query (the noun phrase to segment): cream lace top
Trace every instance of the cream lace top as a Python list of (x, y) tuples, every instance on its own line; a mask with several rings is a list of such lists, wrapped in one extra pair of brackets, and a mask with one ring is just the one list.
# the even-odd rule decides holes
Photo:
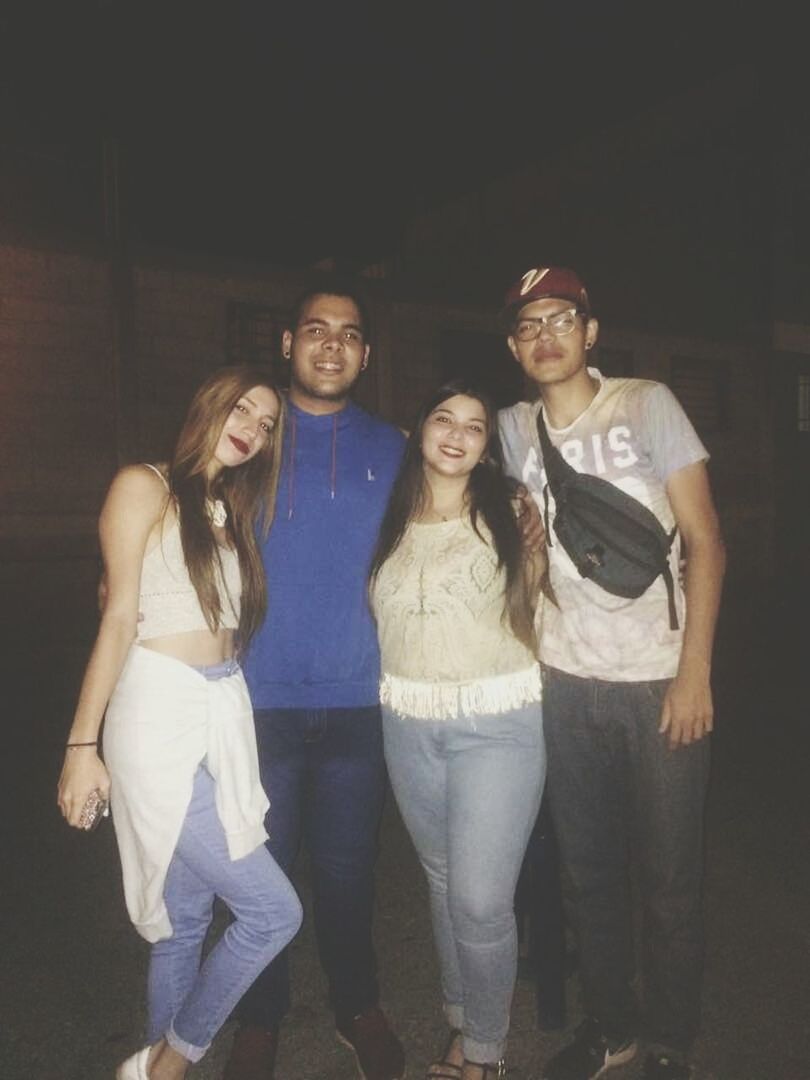
[(437, 524), (411, 524), (397, 549), (383, 565), (371, 590), (371, 603), (377, 622), (382, 661), (381, 701), (403, 715), (431, 719), (504, 712), (541, 699), (540, 669), (532, 653), (511, 633), (504, 616), (505, 570), (499, 569), (488, 531), (479, 517), (479, 537), (467, 517)]

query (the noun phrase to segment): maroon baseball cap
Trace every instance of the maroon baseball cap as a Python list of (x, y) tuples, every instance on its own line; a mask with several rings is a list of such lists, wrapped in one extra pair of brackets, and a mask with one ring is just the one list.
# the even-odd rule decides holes
[(584, 284), (576, 273), (570, 269), (559, 267), (539, 267), (528, 270), (507, 292), (504, 301), (504, 316), (511, 316), (524, 306), (534, 301), (547, 298), (556, 298), (570, 301), (587, 314), (590, 315), (590, 303)]

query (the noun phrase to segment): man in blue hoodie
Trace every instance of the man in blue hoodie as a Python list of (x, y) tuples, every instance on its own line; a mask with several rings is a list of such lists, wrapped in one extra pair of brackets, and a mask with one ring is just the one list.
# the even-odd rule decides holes
[[(288, 418), (274, 524), (262, 550), (270, 600), (266, 620), (252, 643), (244, 666), (254, 706), (262, 779), (270, 799), (268, 847), (281, 867), (290, 872), (303, 836), (311, 858), (315, 929), (321, 963), (326, 973), (338, 1036), (353, 1049), (365, 1080), (397, 1080), (404, 1075), (404, 1052), (380, 1008), (372, 936), (373, 874), (385, 781), (379, 698), (379, 658), (376, 634), (367, 603), (367, 573), (378, 531), (405, 442), (400, 430), (366, 413), (349, 399), (349, 392), (368, 363), (367, 322), (362, 301), (349, 287), (331, 285), (304, 293), (294, 308), (282, 349), (291, 366)], [(267, 968), (241, 1002), (237, 1014), (240, 1021), (224, 1080), (268, 1080), (273, 1076), (279, 1025), (290, 1004), (288, 962), (285, 952)]]

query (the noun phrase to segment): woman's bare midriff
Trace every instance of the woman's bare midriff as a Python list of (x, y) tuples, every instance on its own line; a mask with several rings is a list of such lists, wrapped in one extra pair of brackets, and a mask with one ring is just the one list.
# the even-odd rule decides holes
[(198, 666), (217, 664), (232, 657), (234, 653), (233, 639), (235, 634), (232, 630), (220, 629), (216, 634), (206, 630), (191, 631), (180, 634), (169, 635), (140, 641), (141, 646), (171, 657), (189, 665)]

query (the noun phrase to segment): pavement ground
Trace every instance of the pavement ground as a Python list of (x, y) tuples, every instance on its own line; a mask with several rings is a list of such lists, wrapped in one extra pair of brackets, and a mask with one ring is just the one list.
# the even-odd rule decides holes
[[(728, 600), (719, 635), (716, 668), (717, 721), (707, 823), (707, 955), (702, 1034), (695, 1050), (695, 1080), (810, 1080), (810, 806), (806, 636), (791, 632), (806, 604), (794, 594), (767, 589)], [(4, 945), (0, 967), (0, 1080), (111, 1080), (116, 1064), (141, 1044), (147, 948), (126, 920), (113, 833), (108, 822), (90, 836), (66, 829), (54, 805), (54, 788), (75, 688), (87, 649), (87, 633), (43, 647), (6, 652), (8, 694), (0, 795), (4, 828), (0, 910)], [(407, 1049), (409, 1079), (422, 1077), (444, 1037), (436, 962), (431, 940), (425, 883), (391, 798), (381, 830), (376, 928), (384, 1006)], [(303, 856), (294, 875), (308, 914), (304, 928), (293, 945), (294, 1006), (284, 1026), (277, 1080), (349, 1080), (357, 1075), (352, 1054), (335, 1039), (312, 933), (307, 862)], [(510, 1080), (537, 1080), (543, 1061), (565, 1042), (580, 1016), (575, 972), (568, 981), (569, 1030), (546, 1034), (537, 1029), (533, 984), (519, 980), (515, 995), (508, 1058)], [(227, 1024), (205, 1060), (189, 1072), (192, 1079), (219, 1078), (232, 1031)], [(637, 1080), (641, 1060), (609, 1074), (616, 1080)]]

